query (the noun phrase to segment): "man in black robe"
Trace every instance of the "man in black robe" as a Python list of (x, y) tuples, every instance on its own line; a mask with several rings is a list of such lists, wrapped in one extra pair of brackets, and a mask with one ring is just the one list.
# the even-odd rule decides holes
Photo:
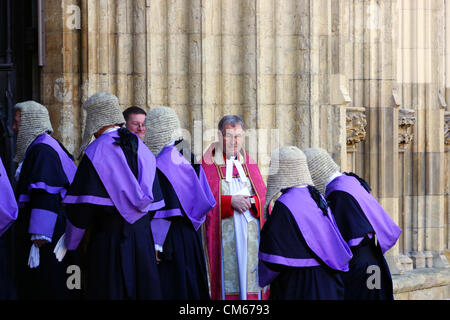
[[(339, 173), (339, 167), (333, 160), (326, 150), (319, 148), (312, 148), (305, 150), (311, 175), (315, 184), (325, 196), (336, 219), (336, 222), (343, 237), (351, 249), (353, 254), (349, 272), (343, 275), (345, 286), (345, 300), (393, 300), (393, 287), (389, 268), (383, 255), (388, 250), (395, 244), (401, 232), (400, 228), (396, 225), (374, 197), (370, 194), (371, 190), (368, 183), (353, 173)], [(372, 283), (369, 277), (373, 277), (373, 272), (379, 280)]]
[[(348, 271), (348, 264), (352, 256), (351, 252), (338, 230), (333, 217), (324, 199), (313, 185), (304, 153), (294, 146), (286, 146), (277, 150), (272, 154), (267, 185), (267, 192), (264, 212), (267, 220), (261, 231), (258, 272), (260, 286), (266, 286), (270, 284), (270, 299), (297, 300), (342, 300), (344, 296), (344, 287), (341, 274)], [(269, 218), (268, 211), (269, 204), (281, 191), (281, 196), (277, 198)]]
[[(121, 126), (125, 123), (117, 97), (108, 93), (97, 93), (87, 99), (83, 106), (87, 113), (85, 132), (80, 153), (84, 153), (73, 182), (64, 200), (68, 214), (68, 226), (64, 237), (55, 249), (57, 258), (62, 259), (66, 248), (70, 250), (77, 248), (87, 229), (84, 243), (85, 251), (84, 263), (81, 269), (85, 276), (86, 299), (112, 299), (116, 300), (143, 299), (161, 299), (161, 290), (150, 224), (151, 216), (150, 211), (154, 211), (164, 206), (156, 170), (156, 164), (154, 156), (137, 136)], [(90, 144), (93, 135), (96, 139)]]
[(163, 295), (164, 299), (177, 300), (206, 300), (210, 298), (209, 293), (205, 259), (202, 247), (202, 241), (200, 228), (206, 219), (206, 215), (215, 205), (215, 201), (204, 172), (200, 164), (195, 163), (194, 155), (190, 151), (188, 144), (182, 140), (179, 120), (175, 111), (167, 107), (158, 107), (153, 109), (148, 113), (146, 123), (147, 130), (145, 142), (156, 157), (158, 177), (164, 197), (165, 206), (157, 211), (152, 221), (152, 229), (154, 238)]
[(74, 176), (76, 169), (73, 158), (60, 142), (50, 135), (53, 131), (47, 109), (35, 101), (26, 101), (15, 105), (16, 114), (13, 129), (18, 133), (15, 160), (20, 164), (16, 176), (19, 177), (16, 191), (20, 210), (17, 220), (14, 225), (14, 237), (15, 277), (19, 299), (70, 299), (79, 296), (80, 292), (71, 290), (66, 286), (68, 266), (77, 262), (76, 252), (71, 253), (63, 263), (58, 263), (53, 256), (53, 247), (64, 232), (66, 223), (65, 212), (61, 202)]

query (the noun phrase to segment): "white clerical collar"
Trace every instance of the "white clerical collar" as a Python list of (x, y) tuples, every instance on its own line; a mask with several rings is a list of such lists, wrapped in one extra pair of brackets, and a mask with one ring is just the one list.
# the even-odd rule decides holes
[(103, 132), (102, 135), (108, 133), (116, 131), (120, 129), (120, 126), (115, 126), (113, 127), (108, 129)]
[(326, 185), (327, 185), (331, 182), (336, 178), (342, 175), (338, 170), (337, 172), (336, 172), (327, 180)]

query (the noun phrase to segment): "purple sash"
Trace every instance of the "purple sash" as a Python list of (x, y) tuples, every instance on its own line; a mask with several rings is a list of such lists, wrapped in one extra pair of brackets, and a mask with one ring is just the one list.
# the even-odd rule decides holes
[[(117, 131), (113, 131), (102, 135), (94, 141), (86, 148), (85, 153), (92, 163), (107, 191), (113, 204), (122, 216), (128, 223), (132, 224), (141, 218), (149, 211), (158, 209), (164, 206), (164, 200), (154, 202), (152, 190), (156, 172), (156, 164), (155, 157), (139, 138), (137, 155), (138, 161), (138, 180), (129, 167), (125, 156), (120, 146), (113, 144), (115, 140), (119, 136)], [(66, 197), (63, 202), (66, 203), (80, 203), (84, 201), (76, 196), (75, 199)]]
[[(198, 177), (190, 162), (186, 160), (182, 154), (173, 146), (168, 146), (163, 149), (156, 159), (158, 169), (165, 175), (171, 184), (177, 196), (184, 211), (194, 227), (197, 231), (205, 220), (208, 212), (214, 207), (216, 203), (203, 170), (201, 169)], [(166, 211), (157, 211), (154, 218), (162, 218), (167, 216)]]
[[(77, 167), (60, 145), (54, 138), (49, 135), (44, 133), (36, 138), (30, 145), (27, 149), (26, 156), (31, 147), (37, 144), (45, 144), (49, 146), (57, 153), (61, 163), (64, 172), (69, 182), (72, 183), (76, 172)], [(59, 186), (61, 187), (50, 186), (43, 182), (36, 182), (30, 184), (27, 189), (27, 194), (23, 194), (19, 195), (19, 205), (23, 206), (23, 203), (30, 201), (29, 193), (31, 189), (42, 189), (51, 194), (55, 194), (60, 193), (62, 199), (65, 197), (67, 190), (65, 187)]]
[(358, 180), (355, 177), (344, 175), (337, 177), (328, 184), (326, 190), (326, 197), (334, 191), (343, 191), (353, 196), (360, 206), (374, 230), (381, 248), (383, 254), (393, 246), (394, 246), (402, 231), (394, 222), (386, 211), (382, 207), (374, 197), (363, 188)]
[(17, 218), (18, 214), (18, 208), (12, 188), (6, 172), (0, 157), (0, 237), (6, 231)]
[(352, 257), (351, 251), (342, 237), (333, 219), (330, 208), (328, 211), (328, 217), (325, 217), (320, 209), (312, 198), (307, 188), (291, 188), (276, 200), (287, 206), (295, 220), (309, 248), (325, 263), (330, 267), (336, 270), (345, 271), (349, 270), (348, 264)]

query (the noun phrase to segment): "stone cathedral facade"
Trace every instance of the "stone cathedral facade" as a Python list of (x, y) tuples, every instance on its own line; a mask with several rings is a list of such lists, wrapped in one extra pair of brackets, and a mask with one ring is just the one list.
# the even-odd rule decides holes
[(399, 299), (450, 299), (450, 200), (450, 0), (46, 0), (44, 8), (45, 61), (40, 78), (41, 102), (49, 108), (56, 135), (71, 152), (76, 152), (80, 144), (84, 115), (80, 105), (91, 95), (100, 91), (108, 91), (117, 95), (123, 108), (136, 105), (148, 110), (162, 104), (176, 110), (198, 156), (217, 135), (215, 128), (222, 115), (233, 113), (242, 116), (248, 128), (247, 148), (265, 172), (272, 150), (282, 145), (294, 145), (303, 148), (319, 146), (328, 150), (344, 171), (354, 171), (369, 182), (376, 197), (403, 231), (397, 245), (386, 254), (393, 274), (395, 297)]

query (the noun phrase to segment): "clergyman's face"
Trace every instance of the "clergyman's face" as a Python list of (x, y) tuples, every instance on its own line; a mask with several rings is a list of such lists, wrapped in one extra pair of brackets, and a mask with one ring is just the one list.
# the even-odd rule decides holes
[(144, 140), (146, 129), (145, 125), (145, 121), (146, 115), (142, 114), (130, 114), (127, 121), (126, 122), (126, 128), (130, 131), (134, 133), (142, 140)]
[(21, 112), (20, 110), (16, 110), (15, 116), (14, 116), (12, 129), (17, 135), (19, 130), (21, 119)]
[(234, 126), (230, 124), (226, 124), (222, 130), (223, 146), (223, 151), (226, 153), (227, 157), (232, 156), (236, 156), (241, 150), (243, 146), (245, 137), (245, 133), (240, 123)]

